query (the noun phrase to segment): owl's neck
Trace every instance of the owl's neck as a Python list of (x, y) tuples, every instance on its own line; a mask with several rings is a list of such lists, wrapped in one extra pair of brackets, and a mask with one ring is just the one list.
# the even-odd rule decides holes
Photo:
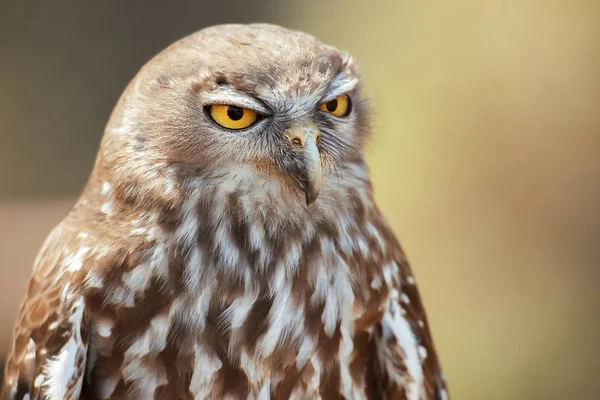
[(185, 255), (183, 277), (189, 288), (204, 287), (206, 282), (227, 282), (232, 293), (245, 287), (282, 285), (278, 280), (292, 281), (299, 276), (319, 272), (319, 277), (304, 278), (311, 287), (316, 287), (318, 281), (331, 274), (350, 274), (349, 268), (360, 268), (350, 275), (362, 281), (367, 260), (376, 260), (384, 255), (388, 231), (373, 201), (369, 181), (362, 165), (349, 165), (347, 170), (338, 171), (343, 178), (329, 177), (325, 182), (318, 199), (311, 207), (307, 207), (303, 196), (286, 188), (278, 181), (238, 167), (225, 168), (188, 183), (188, 194), (177, 211), (164, 218), (157, 234), (166, 247)]
[(228, 271), (234, 277), (246, 268), (250, 271), (269, 271), (281, 265), (300, 263), (299, 257), (307, 257), (310, 253), (309, 246), (324, 246), (316, 238), (328, 238), (342, 248), (360, 247), (362, 243), (352, 243), (352, 238), (361, 238), (360, 232), (372, 218), (378, 218), (379, 214), (373, 202), (370, 183), (365, 164), (357, 163), (338, 168), (335, 175), (327, 176), (316, 202), (308, 207), (302, 194), (275, 178), (243, 167), (233, 166), (216, 169), (196, 176), (188, 175), (181, 179), (173, 179), (155, 182), (151, 192), (138, 188), (135, 180), (125, 184), (101, 178), (87, 188), (81, 201), (87, 203), (83, 208), (101, 217), (98, 229), (120, 232), (117, 236), (138, 241), (163, 243), (166, 247), (183, 246), (187, 255), (198, 247), (206, 264), (212, 265), (218, 270)]

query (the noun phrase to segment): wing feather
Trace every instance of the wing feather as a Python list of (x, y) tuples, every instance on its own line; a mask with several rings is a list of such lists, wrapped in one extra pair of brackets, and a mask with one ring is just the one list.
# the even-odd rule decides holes
[(445, 400), (449, 399), (443, 374), (431, 336), (425, 311), (422, 304), (419, 292), (406, 259), (400, 257), (384, 267), (383, 276), (390, 290), (385, 312), (380, 328), (376, 333), (377, 355), (379, 362), (380, 385), (383, 398), (415, 400), (423, 399), (430, 400)]
[(1, 399), (79, 399), (85, 370), (88, 336), (89, 331), (86, 318), (86, 308), (84, 298), (72, 288), (69, 281), (78, 264), (84, 261), (82, 254), (76, 259), (77, 251), (71, 251), (68, 244), (77, 247), (77, 242), (70, 241), (72, 232), (65, 232), (59, 224), (48, 237), (37, 258), (26, 296), (23, 302), (14, 331), (12, 345), (6, 365)]

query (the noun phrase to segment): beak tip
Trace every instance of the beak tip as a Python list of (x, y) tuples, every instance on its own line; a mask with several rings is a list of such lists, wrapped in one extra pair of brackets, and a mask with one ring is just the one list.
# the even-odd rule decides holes
[(309, 189), (305, 191), (306, 206), (310, 208), (313, 205), (317, 198), (319, 193), (319, 191), (315, 191)]

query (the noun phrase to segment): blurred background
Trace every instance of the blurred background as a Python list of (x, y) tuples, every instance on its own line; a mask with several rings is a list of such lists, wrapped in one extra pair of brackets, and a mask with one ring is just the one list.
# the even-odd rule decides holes
[(66, 214), (87, 179), (106, 120), (122, 89), (148, 59), (175, 40), (208, 25), (227, 22), (272, 22), (311, 33), (326, 42), (350, 51), (360, 60), (368, 93), (372, 99), (375, 133), (367, 150), (378, 201), (399, 236), (416, 272), (453, 399), (599, 399), (600, 383), (600, 3), (596, 0), (458, 0), (444, 1), (390, 0), (363, 2), (306, 0), (301, 2), (267, 0), (213, 1), (44, 2), (0, 0), (0, 313), (0, 359), (4, 359), (12, 326), (36, 253), (48, 231)]

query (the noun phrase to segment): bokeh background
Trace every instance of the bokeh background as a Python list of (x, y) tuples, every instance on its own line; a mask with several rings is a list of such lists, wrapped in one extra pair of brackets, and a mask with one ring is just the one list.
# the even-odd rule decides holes
[(121, 91), (143, 63), (173, 41), (205, 26), (226, 22), (271, 22), (310, 32), (326, 42), (351, 51), (361, 62), (367, 89), (372, 98), (375, 133), (368, 150), (378, 201), (403, 243), (418, 278), (452, 394), (454, 399), (599, 399), (600, 388), (600, 3), (596, 0), (453, 0), (447, 1), (389, 0), (364, 2), (307, 0), (283, 2), (274, 0), (161, 2), (157, 1), (45, 2), (0, 0), (0, 318), (0, 358), (4, 359), (14, 318), (36, 253), (49, 229), (69, 210), (90, 172), (103, 127)]

